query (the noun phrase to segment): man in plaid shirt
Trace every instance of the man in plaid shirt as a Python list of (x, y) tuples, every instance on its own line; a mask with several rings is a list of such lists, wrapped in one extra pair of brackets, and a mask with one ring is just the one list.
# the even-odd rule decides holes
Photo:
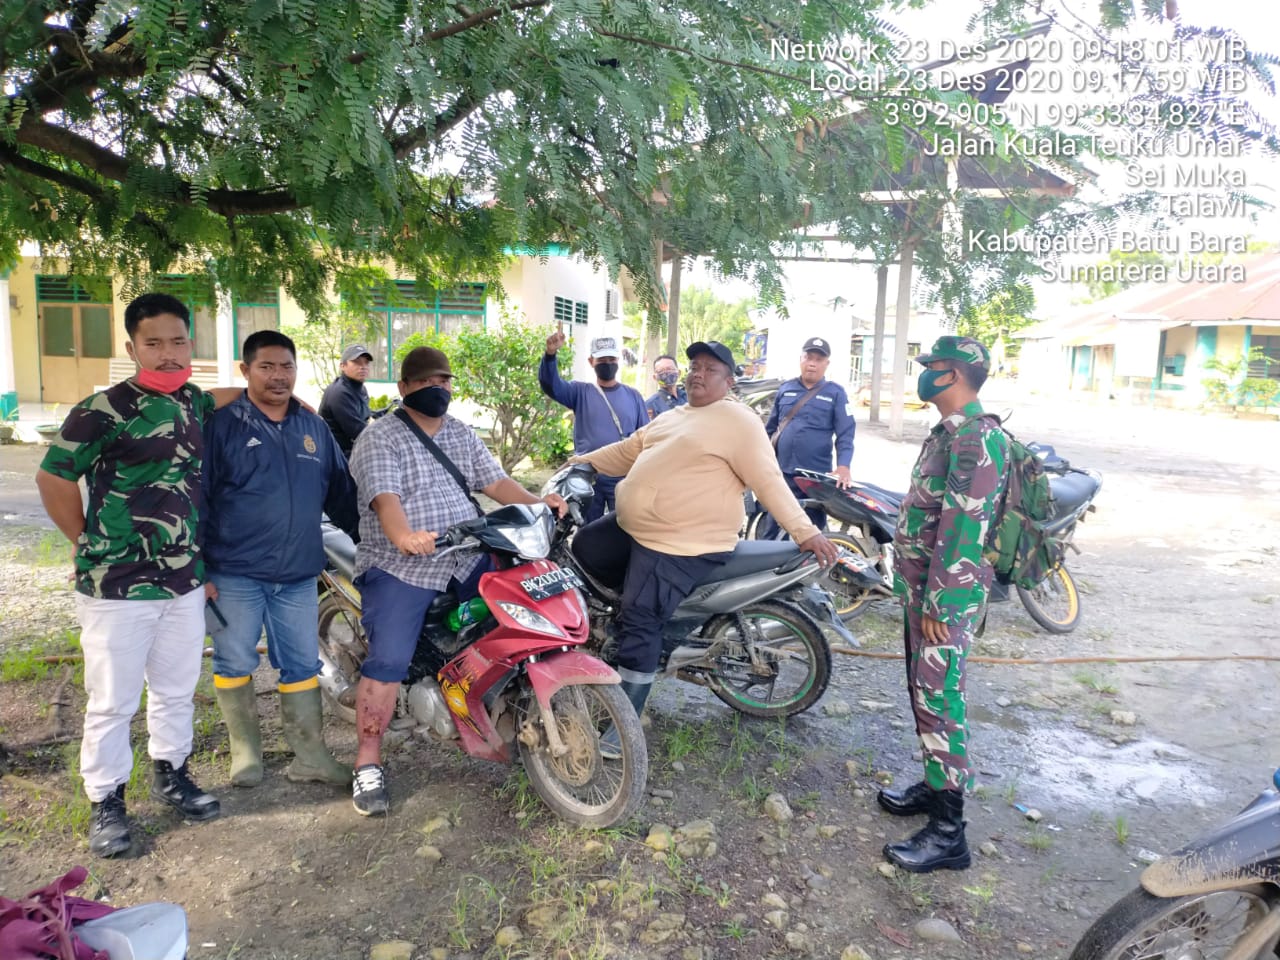
[[(385, 814), (389, 808), (389, 793), (381, 760), (381, 740), (394, 712), (399, 686), (407, 674), (427, 610), (437, 595), (452, 585), (463, 602), (477, 595), (480, 576), (489, 569), (484, 554), (454, 553), (442, 558), (433, 557), (436, 539), (450, 527), (478, 515), (469, 493), (476, 490), (501, 504), (531, 504), (543, 502), (507, 476), (472, 428), (447, 414), (452, 376), (448, 358), (439, 350), (419, 346), (403, 359), (398, 386), (405, 416), (430, 437), (459, 470), (469, 489), (465, 492), (446, 468), (430, 453), (399, 414), (378, 419), (359, 435), (349, 464), (358, 488), (361, 538), (356, 557), (356, 585), (362, 596), (362, 625), (370, 644), (357, 689), (358, 746), (353, 794), (354, 808), (364, 816)], [(552, 493), (544, 501), (563, 514), (565, 501)]]

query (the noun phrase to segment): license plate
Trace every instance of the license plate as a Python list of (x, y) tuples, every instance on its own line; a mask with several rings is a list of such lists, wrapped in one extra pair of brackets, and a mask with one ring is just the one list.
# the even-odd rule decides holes
[(529, 597), (534, 600), (544, 600), (563, 593), (575, 588), (581, 588), (583, 584), (574, 571), (566, 568), (560, 568), (521, 581), (521, 586)]

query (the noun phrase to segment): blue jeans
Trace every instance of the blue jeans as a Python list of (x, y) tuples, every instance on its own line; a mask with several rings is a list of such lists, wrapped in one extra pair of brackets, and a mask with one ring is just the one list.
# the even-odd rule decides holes
[(242, 576), (211, 571), (209, 577), (218, 590), (218, 598), (210, 603), (206, 622), (210, 627), (214, 645), (214, 675), (230, 678), (250, 676), (261, 662), (256, 647), (264, 626), (267, 634), (269, 662), (279, 673), (279, 684), (284, 685), (310, 680), (320, 672), (318, 652), (318, 596), (316, 580), (312, 578), (292, 583), (275, 583)]
[[(361, 594), (361, 623), (368, 640), (368, 653), (361, 667), (361, 676), (380, 682), (400, 684), (406, 677), (421, 635), (426, 615), (440, 591), (411, 585), (376, 567), (372, 567), (355, 579), (355, 585)], [(483, 574), (493, 569), (491, 560), (485, 556), (463, 583), (454, 578), (450, 583), (461, 603), (477, 596), (479, 580)]]

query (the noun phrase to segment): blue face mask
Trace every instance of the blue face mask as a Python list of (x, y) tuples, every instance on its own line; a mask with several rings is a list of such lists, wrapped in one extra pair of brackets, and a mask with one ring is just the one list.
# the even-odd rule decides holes
[(954, 373), (951, 369), (938, 370), (926, 369), (918, 376), (917, 394), (921, 401), (929, 402), (951, 387), (954, 383), (939, 385), (937, 381), (941, 378)]

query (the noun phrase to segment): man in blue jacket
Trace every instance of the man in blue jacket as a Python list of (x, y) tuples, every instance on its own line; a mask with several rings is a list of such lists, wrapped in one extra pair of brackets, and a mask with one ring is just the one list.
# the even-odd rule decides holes
[[(589, 360), (595, 374), (595, 382), (565, 381), (560, 377), (556, 355), (566, 339), (562, 325), (546, 340), (546, 351), (539, 367), (539, 382), (545, 394), (574, 412), (574, 452), (580, 455), (622, 440), (650, 421), (644, 398), (637, 390), (617, 380), (620, 351), (615, 337), (602, 337), (594, 339)], [(598, 518), (614, 508), (614, 491), (621, 478), (599, 475), (595, 485), (595, 497), (586, 517), (587, 522)]]
[(664, 413), (686, 404), (688, 400), (684, 387), (679, 384), (679, 367), (674, 357), (668, 354), (662, 354), (654, 361), (653, 370), (654, 379), (660, 384), (659, 389), (645, 400), (646, 409), (651, 420)]
[(331, 756), (322, 738), (319, 676), (317, 577), (325, 564), (321, 527), (322, 511), (344, 529), (353, 530), (356, 522), (355, 489), (341, 451), (322, 418), (302, 408), (292, 394), (296, 376), (296, 350), (290, 337), (269, 329), (251, 334), (243, 344), (241, 370), (248, 384), (241, 397), (215, 413), (206, 426), (204, 549), (209, 580), (215, 589), (208, 613), (214, 643), (214, 690), (228, 730), (231, 750), (231, 782), (247, 788), (261, 783), (263, 774), (261, 737), (252, 675), (260, 660), (255, 647), (265, 625), (270, 663), (277, 670), (283, 733), (295, 757), (285, 774), (291, 780), (350, 784), (352, 771)]
[[(803, 469), (829, 473), (832, 469), (832, 450), (834, 441), (838, 486), (847, 487), (851, 481), (850, 467), (854, 446), (855, 422), (845, 388), (825, 378), (831, 351), (830, 343), (821, 337), (811, 337), (804, 343), (800, 377), (785, 381), (779, 388), (766, 428), (777, 453), (778, 463), (793, 493), (800, 499), (805, 498), (795, 482), (796, 470)], [(761, 537), (771, 539), (779, 530), (770, 516), (762, 526)], [(821, 529), (825, 529), (825, 513), (820, 510), (809, 510), (810, 519)]]

